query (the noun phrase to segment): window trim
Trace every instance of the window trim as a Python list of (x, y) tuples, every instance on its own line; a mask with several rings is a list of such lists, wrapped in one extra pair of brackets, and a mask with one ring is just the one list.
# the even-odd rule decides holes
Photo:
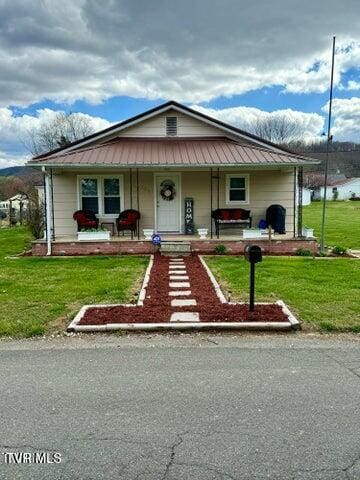
[[(249, 184), (250, 186), (249, 178), (249, 174), (226, 174), (226, 204), (229, 205), (242, 205), (249, 204), (250, 202), (250, 191)], [(230, 179), (232, 178), (244, 178), (245, 180), (245, 200), (239, 201), (241, 200), (230, 200)]]
[(118, 214), (105, 214), (104, 185), (104, 179), (110, 178), (113, 179), (119, 179), (120, 199), (120, 212), (124, 210), (124, 176), (116, 174), (113, 175), (109, 174), (104, 175), (86, 174), (77, 175), (77, 198), (78, 210), (82, 208), (82, 199), (81, 184), (81, 180), (85, 178), (93, 178), (98, 180), (98, 189), (99, 209), (99, 213), (95, 215), (98, 218), (117, 218)]

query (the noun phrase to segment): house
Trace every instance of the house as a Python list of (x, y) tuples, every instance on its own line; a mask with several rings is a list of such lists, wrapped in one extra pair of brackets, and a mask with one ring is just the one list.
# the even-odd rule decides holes
[(302, 189), (302, 205), (305, 206), (309, 205), (311, 204), (312, 196), (312, 190), (308, 188), (304, 187)]
[[(252, 226), (257, 226), (260, 220), (265, 219), (267, 207), (276, 203), (286, 209), (286, 235), (275, 236), (278, 251), (294, 251), (301, 243), (301, 207), (298, 192), (304, 166), (319, 163), (315, 160), (303, 157), (253, 135), (176, 102), (171, 101), (61, 148), (33, 158), (28, 165), (42, 170), (45, 176), (45, 188), (47, 227), (47, 242), (34, 241), (33, 254), (49, 254), (147, 252), (152, 251), (152, 243), (144, 240), (143, 230), (148, 229), (160, 233), (163, 241), (177, 240), (190, 243), (193, 249), (201, 251), (213, 251), (214, 242), (226, 242), (232, 252), (243, 252), (244, 244), (242, 230), (235, 220), (225, 221), (227, 228), (216, 231), (212, 212), (220, 208), (243, 209), (251, 212)], [(114, 227), (119, 213), (127, 209), (136, 209), (141, 215), (136, 235), (112, 236), (108, 242), (79, 242), (77, 235), (77, 224), (73, 218), (74, 212), (82, 209), (91, 210), (104, 228)], [(208, 229), (207, 241), (200, 241), (197, 232), (198, 228)], [(190, 217), (195, 229), (186, 228)]]
[[(348, 200), (353, 197), (360, 197), (360, 177), (352, 177), (354, 178), (334, 179), (329, 178), (326, 194), (326, 200)], [(313, 197), (316, 201), (324, 198), (324, 187), (322, 186), (314, 190)]]
[(24, 214), (28, 206), (28, 197), (24, 194), (17, 194), (4, 201), (0, 201), (0, 210), (5, 213), (7, 217), (12, 219), (12, 223), (16, 224), (19, 219), (21, 221)]

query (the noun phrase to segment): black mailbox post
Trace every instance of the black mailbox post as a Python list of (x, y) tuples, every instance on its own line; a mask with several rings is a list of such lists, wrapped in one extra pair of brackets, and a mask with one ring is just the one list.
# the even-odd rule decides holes
[(262, 261), (262, 252), (260, 247), (256, 245), (246, 245), (244, 252), (245, 258), (250, 264), (250, 289), (249, 310), (254, 312), (255, 285), (255, 264)]

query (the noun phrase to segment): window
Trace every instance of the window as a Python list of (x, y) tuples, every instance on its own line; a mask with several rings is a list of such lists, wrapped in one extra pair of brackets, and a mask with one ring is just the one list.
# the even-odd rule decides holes
[(116, 216), (122, 211), (123, 197), (122, 199), (123, 186), (122, 184), (123, 180), (122, 176), (115, 177), (107, 176), (90, 176), (88, 177), (79, 177), (79, 208), (92, 211), (100, 216)]
[(120, 183), (119, 178), (104, 178), (104, 214), (120, 214)]
[(175, 116), (168, 116), (170, 117), (166, 117), (166, 135), (169, 136), (177, 136), (177, 117)]
[(81, 178), (81, 208), (84, 210), (90, 210), (97, 214), (99, 213), (99, 209), (98, 180), (95, 178)]
[(248, 185), (249, 181), (249, 175), (243, 174), (241, 175), (227, 175), (226, 180), (227, 187), (226, 190), (226, 203), (249, 203), (249, 189)]

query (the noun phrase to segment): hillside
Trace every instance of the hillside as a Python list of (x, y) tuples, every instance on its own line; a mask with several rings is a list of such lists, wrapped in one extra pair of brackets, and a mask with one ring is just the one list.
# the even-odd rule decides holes
[(7, 167), (0, 170), (0, 177), (18, 177), (26, 183), (33, 185), (43, 184), (43, 175), (39, 170), (24, 166), (16, 166), (14, 167)]

